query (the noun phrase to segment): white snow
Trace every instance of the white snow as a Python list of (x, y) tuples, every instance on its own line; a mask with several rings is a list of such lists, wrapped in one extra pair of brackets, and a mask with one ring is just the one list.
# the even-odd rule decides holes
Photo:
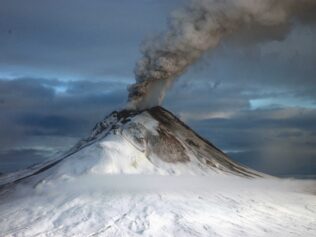
[[(107, 119), (105, 125), (98, 125), (94, 132), (96, 136), (83, 142), (68, 154), (67, 158), (49, 169), (16, 184), (3, 187), (0, 191), (0, 236), (104, 236), (108, 237), (131, 236), (181, 236), (200, 236), (246, 237), (265, 236), (292, 237), (297, 236), (316, 237), (316, 181), (283, 180), (269, 177), (253, 179), (243, 178), (232, 174), (209, 169), (197, 161), (184, 163), (167, 163), (154, 156), (149, 159), (146, 155), (142, 141), (147, 132), (156, 133), (157, 123), (149, 116), (135, 117), (132, 122), (142, 124), (136, 128), (130, 127), (126, 124), (112, 132), (110, 127), (115, 123), (114, 116)], [(31, 169), (0, 177), (0, 185), (31, 175), (37, 167)], [(193, 160), (193, 154), (188, 152), (189, 157)]]
[(253, 180), (215, 175), (207, 177), (195, 176), (163, 176), (141, 175), (90, 175), (80, 175), (75, 179), (62, 179), (29, 185), (19, 185), (16, 190), (1, 198), (0, 211), (0, 236), (151, 236), (282, 236), (286, 237), (297, 236), (314, 237), (316, 232), (316, 195), (305, 191), (316, 187), (313, 182), (283, 181), (275, 179), (261, 180)]
[(132, 121), (135, 123), (142, 124), (147, 130), (151, 132), (155, 135), (158, 135), (157, 131), (158, 123), (157, 121), (153, 119), (151, 115), (146, 112), (142, 113), (142, 116), (136, 116), (132, 118)]

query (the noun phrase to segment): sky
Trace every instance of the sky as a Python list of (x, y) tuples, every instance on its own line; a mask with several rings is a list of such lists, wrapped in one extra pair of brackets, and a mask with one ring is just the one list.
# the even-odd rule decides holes
[[(0, 172), (4, 173), (24, 168), (32, 164), (55, 157), (70, 148), (81, 138), (87, 136), (94, 125), (110, 112), (124, 107), (127, 100), (127, 87), (134, 82), (134, 65), (140, 57), (140, 48), (144, 40), (156, 36), (166, 29), (169, 13), (188, 2), (183, 0), (162, 1), (146, 0), (129, 1), (125, 0), (74, 0), (64, 1), (32, 0), (25, 2), (14, 0), (1, 0), (0, 15)], [(316, 174), (316, 23), (311, 12), (300, 23), (294, 19), (286, 28), (286, 35), (278, 29), (273, 40), (263, 39), (256, 41), (253, 37), (266, 29), (257, 29), (250, 34), (246, 30), (237, 35), (225, 38), (215, 50), (208, 52), (172, 85), (162, 105), (179, 117), (195, 130), (228, 154), (233, 160), (269, 174), (283, 176), (303, 176)]]

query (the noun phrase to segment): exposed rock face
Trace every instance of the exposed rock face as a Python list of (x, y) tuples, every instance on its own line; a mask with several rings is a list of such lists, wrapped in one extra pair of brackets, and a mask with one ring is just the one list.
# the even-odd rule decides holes
[[(159, 127), (158, 132), (160, 132), (159, 140), (164, 140), (167, 147), (166, 150), (171, 150), (178, 151), (178, 156), (184, 155), (192, 153), (191, 158), (192, 160), (192, 157), (198, 160), (201, 165), (206, 166), (210, 168), (215, 170), (217, 169), (222, 171), (244, 176), (259, 176), (256, 172), (251, 171), (248, 169), (238, 165), (228, 158), (226, 154), (225, 154), (211, 143), (197, 134), (190, 128), (170, 112), (161, 107), (154, 107), (148, 110), (148, 112), (155, 120), (159, 121)], [(188, 162), (189, 158), (187, 156), (183, 156), (187, 158), (181, 159), (177, 158), (169, 160), (172, 162), (176, 162), (181, 161)], [(161, 134), (167, 134), (168, 141), (166, 141), (165, 136)], [(161, 143), (160, 147), (164, 147)]]
[(99, 135), (105, 132), (112, 132), (121, 136), (137, 149), (145, 153), (147, 158), (153, 163), (158, 166), (160, 161), (171, 164), (182, 163), (194, 163), (203, 170), (208, 169), (218, 172), (223, 172), (230, 173), (241, 176), (252, 177), (261, 176), (256, 172), (237, 164), (231, 160), (219, 149), (207, 140), (201, 137), (185, 124), (170, 112), (159, 106), (139, 112), (125, 110), (118, 112), (114, 112), (103, 121), (96, 126), (88, 140), (90, 142), (96, 139)]

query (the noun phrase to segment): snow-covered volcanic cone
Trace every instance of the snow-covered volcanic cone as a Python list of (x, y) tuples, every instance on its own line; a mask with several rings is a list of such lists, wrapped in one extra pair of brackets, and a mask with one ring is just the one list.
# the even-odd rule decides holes
[(316, 208), (315, 183), (311, 181), (298, 181), (280, 180), (246, 168), (231, 161), (224, 153), (209, 142), (198, 135), (168, 111), (159, 106), (139, 112), (127, 111), (113, 112), (102, 121), (96, 125), (89, 137), (82, 140), (65, 155), (53, 161), (37, 165), (25, 170), (0, 177), (0, 236), (316, 236)]

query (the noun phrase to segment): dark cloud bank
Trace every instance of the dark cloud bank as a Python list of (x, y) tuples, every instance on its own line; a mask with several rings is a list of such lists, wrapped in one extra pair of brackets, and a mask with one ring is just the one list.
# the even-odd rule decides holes
[[(184, 85), (178, 84), (171, 92), (166, 102), (167, 108), (173, 111), (201, 134), (223, 149), (234, 159), (259, 170), (278, 175), (313, 175), (316, 171), (315, 159), (316, 153), (316, 110), (303, 108), (284, 108), (280, 107), (251, 110), (249, 106), (249, 101), (253, 96), (244, 95), (243, 90), (238, 90), (234, 87), (228, 88), (217, 87), (212, 89), (212, 93), (200, 88), (191, 89), (192, 93), (199, 93), (202, 97), (193, 101), (190, 96), (178, 100), (181, 94), (173, 95), (178, 91), (176, 87)], [(107, 113), (124, 105), (126, 98), (125, 85), (102, 82), (79, 81), (65, 82), (55, 80), (22, 78), (14, 80), (0, 80), (1, 100), (1, 113), (0, 118), (2, 126), (0, 127), (1, 163), (2, 172), (18, 169), (57, 155), (57, 151), (63, 151), (71, 146), (79, 139), (87, 135), (96, 122), (103, 118)], [(59, 88), (65, 88), (61, 92)]]
[[(12, 80), (0, 80), (0, 104), (1, 110), (0, 119), (1, 123), (0, 132), (1, 136), (0, 138), (1, 156), (8, 165), (4, 164), (1, 165), (2, 171), (15, 169), (15, 162), (25, 164), (29, 164), (38, 158), (43, 158), (43, 155), (49, 156), (55, 154), (56, 150), (64, 150), (72, 146), (75, 141), (86, 135), (93, 126), (95, 122), (102, 119), (105, 114), (110, 112), (123, 104), (125, 100), (125, 87), (117, 83), (83, 81), (67, 82), (63, 82), (56, 80), (38, 79), (23, 78)], [(21, 156), (23, 149), (26, 153), (26, 157)], [(8, 162), (11, 153), (13, 162)], [(32, 151), (35, 158), (30, 159)]]

